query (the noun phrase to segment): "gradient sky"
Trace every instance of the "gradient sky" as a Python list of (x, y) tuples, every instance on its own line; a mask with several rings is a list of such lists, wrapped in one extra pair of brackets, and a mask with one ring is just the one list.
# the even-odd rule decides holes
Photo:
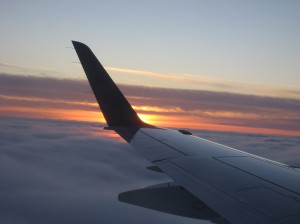
[[(1, 35), (0, 40), (0, 73), (4, 74), (48, 78), (86, 80), (76, 54), (71, 45), (71, 40), (77, 40), (88, 44), (117, 83), (132, 86), (158, 87), (164, 89), (173, 89), (175, 98), (184, 93), (175, 90), (208, 91), (210, 95), (217, 93), (214, 97), (215, 106), (226, 100), (218, 109), (207, 106), (207, 101), (202, 103), (199, 99), (198, 106), (191, 109), (191, 104), (170, 103), (168, 99), (162, 98), (147, 104), (137, 100), (133, 101), (135, 107), (143, 118), (165, 126), (190, 127), (220, 130), (299, 135), (300, 77), (300, 1), (239, 1), (235, 0), (227, 1), (133, 1), (20, 1), (1, 1), (0, 14)], [(22, 113), (28, 100), (19, 98), (15, 105), (2, 104), (2, 115)], [(7, 88), (14, 88), (16, 92), (12, 96), (1, 90), (2, 99), (16, 101), (16, 97), (23, 97), (20, 88), (12, 83)], [(31, 117), (51, 117), (51, 114), (39, 114), (31, 108)], [(64, 107), (55, 111), (65, 115), (63, 119), (69, 118)], [(39, 97), (40, 92), (36, 91), (29, 97)], [(131, 98), (137, 99), (139, 92), (135, 91)], [(164, 112), (171, 117), (157, 115)], [(30, 88), (38, 89), (34, 82)], [(190, 92), (189, 102), (190, 102), (194, 92)], [(257, 98), (254, 108), (249, 108)], [(192, 100), (197, 101), (198, 92)], [(294, 105), (286, 106), (287, 101)], [(229, 97), (227, 93), (236, 94)], [(22, 110), (19, 104), (24, 105)]]
[[(247, 83), (299, 89), (300, 81), (300, 42), (300, 2), (296, 0), (279, 1), (275, 0), (255, 1), (242, 1), (238, 0), (220, 1), (201, 1), (197, 0), (179, 1), (133, 1), (47, 1), (12, 1), (1, 1), (0, 17), (1, 35), (1, 44), (0, 61), (4, 63), (36, 69), (42, 69), (59, 72), (70, 78), (81, 77), (82, 73), (81, 69), (70, 63), (78, 60), (71, 49), (64, 48), (71, 45), (70, 40), (77, 40), (88, 44), (98, 55), (105, 66), (155, 72), (166, 74), (188, 75), (200, 79), (223, 80), (228, 82)], [(148, 85), (157, 85), (154, 81)]]
[[(208, 91), (171, 89), (128, 85), (119, 85), (119, 86), (135, 109), (144, 121), (153, 124), (166, 127), (179, 128), (187, 128), (211, 130), (240, 132), (294, 135), (300, 136), (299, 114), (300, 108), (300, 100), (282, 98), (278, 98)], [(103, 117), (95, 100), (92, 92), (86, 80), (80, 80), (62, 79), (41, 77), (0, 74), (0, 116), (10, 116), (47, 118), (65, 120), (90, 121), (94, 122), (97, 121), (105, 122)]]
[(117, 199), (118, 193), (168, 181), (166, 176), (145, 169), (150, 164), (114, 133), (102, 129), (105, 124), (70, 40), (82, 41), (90, 47), (120, 87), (141, 117), (152, 124), (176, 128), (192, 128), (195, 135), (294, 166), (299, 166), (300, 102), (300, 0), (229, 0), (225, 1), (179, 0), (147, 0), (68, 1), (0, 0), (0, 199), (0, 223), (24, 224), (71, 223), (205, 223), (209, 222), (178, 217), (120, 203)]

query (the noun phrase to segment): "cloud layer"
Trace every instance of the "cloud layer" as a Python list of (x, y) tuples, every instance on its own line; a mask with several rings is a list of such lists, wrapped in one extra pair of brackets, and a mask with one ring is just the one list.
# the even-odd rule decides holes
[[(165, 88), (166, 86), (178, 89), (200, 90), (228, 92), (232, 93), (270, 96), (273, 97), (280, 97), (296, 99), (300, 99), (300, 90), (294, 87), (264, 85), (230, 81), (205, 75), (193, 74), (170, 74), (148, 71), (124, 68), (112, 67), (107, 67), (106, 65), (105, 69), (110, 72), (111, 75), (122, 83), (129, 85), (140, 85), (140, 83), (147, 83), (147, 86)], [(58, 78), (63, 76), (74, 77), (82, 77), (78, 69), (74, 70), (72, 75), (57, 71), (45, 68), (34, 68), (24, 67), (1, 61), (0, 62), (0, 68), (3, 73), (20, 74), (26, 75), (30, 74), (36, 76), (48, 76)], [(81, 66), (79, 62), (73, 62), (73, 68), (80, 67), (81, 72)]]
[[(159, 125), (173, 127), (186, 127), (199, 128), (213, 130), (260, 133), (269, 133), (291, 135), (300, 135), (300, 120), (299, 116), (300, 108), (300, 100), (281, 98), (276, 98), (219, 92), (192, 90), (185, 90), (157, 88), (138, 86), (120, 85), (120, 87), (139, 114), (147, 121)], [(2, 74), (0, 77), (0, 100), (1, 110), (0, 115), (35, 117), (89, 121), (104, 121), (89, 86), (85, 80), (75, 80), (48, 78), (29, 76), (6, 75)]]
[[(151, 164), (145, 160), (132, 148), (117, 136), (114, 132), (101, 129), (99, 123), (90, 123), (41, 119), (28, 119), (8, 117), (0, 117), (0, 128), (0, 223), (15, 224), (85, 223), (152, 223), (209, 223), (209, 222), (190, 219), (169, 215), (141, 208), (118, 202), (117, 195), (122, 192), (168, 181), (171, 180), (163, 175), (145, 169)], [(230, 133), (193, 130), (194, 134), (253, 153), (293, 165), (300, 166), (300, 156), (299, 152), (300, 142), (298, 137), (291, 137)]]
[[(110, 131), (102, 131), (97, 124), (29, 119), (6, 118), (1, 117), (0, 122), (1, 129), (0, 140), (0, 223), (15, 224), (28, 223), (32, 224), (63, 223), (120, 223), (126, 220), (130, 223), (163, 223), (168, 222), (181, 223), (183, 219), (132, 206), (118, 202), (117, 198), (119, 193), (130, 190), (167, 181), (170, 180), (163, 175), (149, 171), (144, 168), (150, 164), (142, 158), (126, 143)], [(186, 220), (187, 223), (196, 223), (195, 220)]]

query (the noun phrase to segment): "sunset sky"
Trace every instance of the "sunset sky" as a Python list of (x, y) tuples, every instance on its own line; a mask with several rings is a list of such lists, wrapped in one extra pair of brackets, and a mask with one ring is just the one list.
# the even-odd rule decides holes
[(166, 1), (18, 1), (2, 1), (0, 9), (1, 39), (0, 64), (0, 110), (1, 116), (11, 116), (86, 121), (104, 121), (86, 82), (86, 78), (70, 40), (81, 41), (89, 46), (124, 92), (143, 120), (153, 124), (168, 127), (241, 132), (295, 135), (300, 135), (300, 40), (300, 2), (291, 0), (285, 1)]
[(154, 125), (188, 130), (197, 136), (295, 167), (300, 167), (300, 8), (300, 0), (99, 0), (0, 0), (0, 222), (12, 224), (61, 224), (138, 223), (207, 224), (213, 222), (176, 216), (123, 203), (117, 200), (120, 193), (172, 181), (167, 175), (146, 169), (152, 165), (112, 130), (102, 129), (106, 125), (72, 45), (71, 40), (82, 42), (89, 46), (143, 120)]

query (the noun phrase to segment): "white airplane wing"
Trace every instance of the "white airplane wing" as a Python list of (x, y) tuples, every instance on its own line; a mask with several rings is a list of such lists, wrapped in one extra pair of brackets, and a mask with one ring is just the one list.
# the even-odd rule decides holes
[(282, 164), (197, 137), (186, 131), (161, 128), (147, 124), (141, 120), (113, 81), (92, 52), (87, 46), (79, 42), (73, 41), (74, 46), (93, 91), (109, 127), (116, 132), (137, 150), (147, 159), (153, 163), (151, 170), (166, 173), (174, 182), (119, 194), (119, 200), (125, 202), (173, 214), (194, 218), (209, 220), (214, 223), (249, 224), (293, 224), (300, 223), (300, 171)]

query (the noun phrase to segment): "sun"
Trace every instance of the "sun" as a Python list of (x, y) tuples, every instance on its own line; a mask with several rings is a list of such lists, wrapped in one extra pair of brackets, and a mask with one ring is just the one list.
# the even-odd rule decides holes
[(156, 122), (156, 118), (155, 118), (156, 116), (148, 114), (141, 114), (139, 113), (138, 115), (140, 119), (146, 123), (151, 124), (155, 124)]

